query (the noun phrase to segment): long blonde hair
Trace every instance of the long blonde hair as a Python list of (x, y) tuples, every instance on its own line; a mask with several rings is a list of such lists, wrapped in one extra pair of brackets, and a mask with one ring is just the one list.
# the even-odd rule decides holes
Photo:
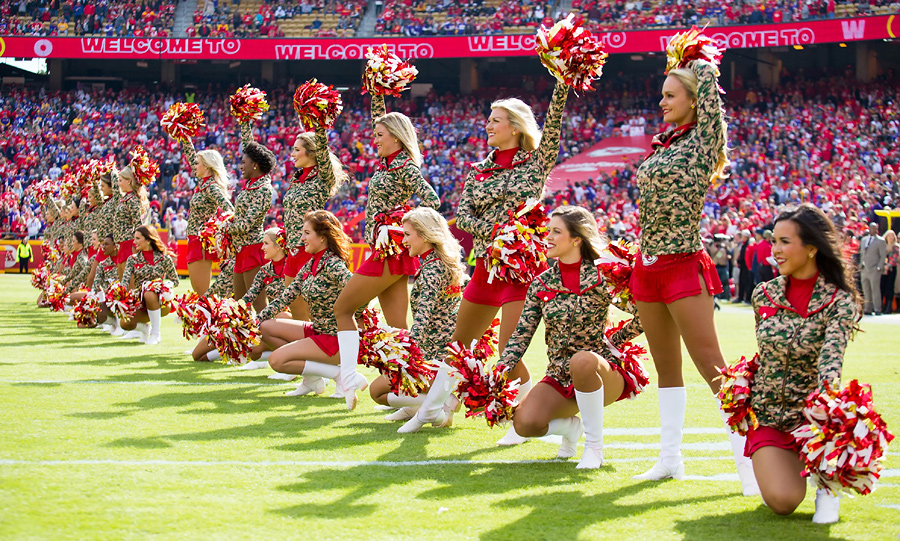
[(461, 249), (460, 244), (450, 231), (446, 220), (434, 209), (427, 207), (419, 207), (406, 213), (402, 219), (402, 223), (409, 223), (424, 240), (434, 246), (434, 251), (438, 256), (445, 268), (449, 271), (452, 285), (461, 285), (463, 280), (466, 275), (464, 266), (460, 259)]
[(550, 217), (560, 218), (565, 223), (570, 236), (582, 239), (580, 248), (582, 260), (594, 261), (599, 257), (608, 242), (599, 232), (596, 220), (585, 208), (574, 206), (562, 206), (551, 212)]
[(534, 114), (531, 108), (521, 100), (514, 98), (508, 98), (495, 101), (491, 104), (491, 109), (501, 109), (507, 112), (509, 122), (514, 129), (520, 133), (520, 149), (531, 152), (536, 149), (541, 141), (542, 134), (538, 127)]
[[(691, 99), (696, 102), (698, 99), (698, 82), (697, 77), (693, 70), (686, 68), (677, 68), (669, 71), (668, 75), (674, 77), (679, 80), (687, 91)], [(724, 135), (724, 143), (721, 149), (719, 149), (717, 163), (714, 171), (711, 177), (711, 183), (719, 179), (723, 179), (727, 176), (724, 171), (730, 162), (728, 155), (727, 124), (725, 120), (724, 110), (722, 110), (722, 124), (721, 128)]]
[(394, 136), (409, 155), (415, 164), (420, 167), (422, 163), (422, 159), (416, 132), (415, 128), (410, 120), (406, 115), (396, 112), (391, 112), (375, 119), (373, 123), (375, 125), (381, 124), (387, 129), (390, 134)]
[(227, 169), (224, 164), (224, 160), (219, 152), (211, 149), (207, 149), (197, 153), (197, 160), (210, 170), (212, 174), (215, 183), (227, 194), (229, 185)]
[(142, 215), (146, 213), (149, 207), (148, 193), (146, 188), (138, 182), (130, 165), (129, 165), (118, 171), (119, 172), (118, 176), (127, 179), (131, 186), (133, 191), (138, 195), (141, 206), (141, 213)]
[[(331, 164), (335, 183), (329, 190), (330, 195), (334, 195), (338, 190), (349, 178), (349, 176), (339, 158), (328, 148), (328, 158)], [(303, 147), (307, 154), (316, 157), (317, 147), (315, 139), (315, 132), (305, 132), (298, 135), (296, 139)]]

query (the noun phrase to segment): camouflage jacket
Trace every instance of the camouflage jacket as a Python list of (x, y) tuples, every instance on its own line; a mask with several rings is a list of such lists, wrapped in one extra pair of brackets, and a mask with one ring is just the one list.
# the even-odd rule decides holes
[(220, 262), (219, 269), (219, 273), (214, 282), (208, 289), (205, 295), (209, 296), (214, 295), (220, 298), (229, 297), (233, 297), (233, 272), (235, 261), (233, 257)]
[(141, 291), (144, 283), (150, 281), (160, 279), (166, 279), (172, 281), (173, 286), (177, 286), (179, 282), (178, 276), (173, 259), (168, 255), (153, 250), (153, 263), (148, 263), (141, 252), (135, 253), (128, 257), (121, 282), (126, 285), (130, 283), (132, 278), (134, 279), (134, 290)]
[(718, 159), (718, 153), (727, 143), (722, 121), (724, 113), (715, 73), (716, 67), (706, 61), (696, 60), (690, 66), (698, 78), (697, 121), (695, 125), (665, 132), (654, 137), (654, 151), (641, 165), (636, 174), (636, 181), (640, 191), (639, 207), (641, 253), (648, 255), (658, 255), (695, 252), (702, 249), (699, 226), (703, 205)]
[(86, 250), (82, 249), (77, 255), (74, 263), (69, 266), (66, 275), (61, 284), (65, 286), (65, 291), (70, 294), (82, 287), (86, 279), (91, 268), (91, 264)]
[(73, 236), (73, 234), (76, 230), (77, 224), (77, 219), (71, 219), (67, 220), (58, 220), (54, 223), (60, 224), (56, 232), (57, 238), (67, 245)]
[(824, 389), (826, 380), (833, 388), (839, 385), (844, 354), (851, 331), (859, 316), (859, 308), (851, 294), (825, 282), (821, 274), (816, 282), (808, 307), (808, 314), (805, 319), (793, 309), (786, 297), (787, 276), (780, 276), (768, 282), (761, 283), (753, 290), (752, 303), (756, 319), (756, 333), (759, 352), (759, 366), (751, 390), (751, 405), (761, 425), (784, 431), (792, 430), (801, 424), (805, 400), (812, 391)]
[[(199, 179), (191, 197), (189, 203), (188, 223), (186, 233), (190, 236), (196, 236), (205, 222), (215, 214), (218, 208), (230, 211), (234, 208), (225, 191), (211, 177)], [(192, 174), (196, 171), (197, 161), (197, 155), (192, 142), (188, 140), (182, 142), (182, 150), (190, 165)]]
[[(569, 368), (570, 358), (580, 351), (590, 351), (598, 354), (610, 363), (620, 364), (619, 360), (610, 353), (604, 339), (604, 331), (609, 321), (609, 308), (613, 301), (607, 291), (600, 270), (589, 261), (581, 261), (580, 293), (564, 288), (559, 267), (554, 260), (551, 267), (536, 278), (530, 285), (524, 307), (515, 330), (503, 351), (499, 362), (511, 369), (522, 359), (542, 319), (545, 325), (545, 338), (549, 363), (546, 374), (565, 386), (572, 384)], [(617, 346), (636, 337), (643, 332), (638, 316), (634, 311), (634, 316), (610, 341)], [(623, 310), (628, 310), (624, 303), (616, 306)]]
[(409, 334), (417, 343), (425, 358), (432, 361), (442, 359), (456, 325), (456, 319), (461, 300), (461, 286), (451, 284), (451, 276), (449, 271), (437, 255), (430, 251), (420, 257), (421, 265), (410, 294), (410, 304), (413, 316), (413, 323)]
[(239, 193), (234, 206), (234, 220), (226, 227), (226, 231), (231, 235), (235, 249), (239, 250), (245, 246), (262, 243), (263, 237), (263, 225), (265, 217), (271, 206), (272, 199), (275, 193), (269, 175), (247, 180), (247, 186)]
[(115, 236), (114, 227), (115, 215), (119, 201), (122, 196), (121, 192), (117, 188), (113, 190), (112, 194), (96, 211), (98, 215), (96, 225), (96, 229), (98, 237), (101, 242), (107, 236), (111, 234)]
[(334, 304), (346, 284), (352, 275), (342, 259), (330, 251), (326, 251), (318, 262), (314, 273), (311, 266), (317, 261), (315, 257), (307, 262), (298, 275), (278, 298), (274, 299), (259, 315), (259, 320), (263, 321), (274, 317), (300, 296), (307, 301), (314, 330), (319, 334), (337, 335), (337, 324), (334, 314)]
[(555, 165), (559, 151), (562, 117), (567, 100), (568, 88), (557, 82), (547, 113), (539, 146), (534, 152), (528, 152), (520, 149), (514, 156), (511, 168), (502, 168), (493, 161), (496, 150), (491, 151), (485, 160), (473, 164), (467, 176), (458, 208), (457, 225), (461, 230), (471, 233), (473, 237), (473, 247), (476, 257), (485, 257), (496, 224), (507, 220), (507, 211), (513, 210), (530, 198), (541, 198), (546, 180)]
[(112, 231), (115, 238), (115, 242), (120, 243), (125, 242), (134, 238), (134, 232), (138, 226), (142, 225), (141, 218), (142, 211), (140, 198), (136, 192), (130, 192), (123, 195), (118, 199), (112, 225)]
[[(406, 151), (401, 151), (388, 166), (386, 158), (382, 158), (368, 185), (368, 199), (366, 207), (365, 241), (373, 246), (375, 239), (375, 215), (407, 203), (414, 193), (421, 199), (421, 205), (438, 209), (440, 200), (433, 188), (423, 177), (419, 167), (412, 160)], [(371, 113), (373, 120), (385, 114), (384, 96), (372, 96)]]
[(282, 200), (284, 211), (284, 225), (286, 233), (287, 247), (290, 249), (304, 246), (300, 240), (303, 226), (303, 219), (307, 212), (324, 209), (326, 202), (334, 190), (336, 183), (336, 178), (329, 155), (327, 136), (324, 127), (317, 127), (315, 134), (316, 148), (316, 167), (303, 182), (298, 179), (303, 170), (297, 170), (291, 180), (289, 187)]
[(102, 291), (106, 291), (111, 283), (118, 280), (118, 274), (117, 265), (111, 258), (107, 257), (99, 263), (95, 272), (94, 280), (91, 287), (91, 291), (95, 292)]
[(281, 274), (276, 271), (272, 261), (267, 261), (259, 270), (254, 278), (251, 286), (241, 300), (250, 305), (257, 297), (264, 290), (267, 298), (272, 299), (280, 297), (285, 290), (283, 271), (283, 261), (282, 259)]
[(81, 231), (85, 234), (85, 244), (89, 243), (91, 238), (91, 234), (98, 230), (98, 227), (101, 216), (101, 211), (103, 203), (93, 206), (90, 203), (90, 198), (92, 194), (96, 200), (102, 201), (103, 197), (98, 185), (94, 184), (90, 189), (87, 197), (82, 198), (79, 212), (81, 217), (79, 226)]

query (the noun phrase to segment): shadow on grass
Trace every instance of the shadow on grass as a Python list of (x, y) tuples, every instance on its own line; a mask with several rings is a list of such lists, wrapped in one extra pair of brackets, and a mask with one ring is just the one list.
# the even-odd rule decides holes
[(747, 539), (774, 539), (813, 540), (830, 539), (838, 540), (846, 538), (831, 536), (831, 525), (820, 525), (811, 523), (812, 513), (796, 513), (786, 516), (778, 516), (761, 503), (756, 509), (731, 514), (709, 516), (694, 520), (676, 521), (674, 530), (683, 533), (685, 539), (720, 539), (731, 536)]

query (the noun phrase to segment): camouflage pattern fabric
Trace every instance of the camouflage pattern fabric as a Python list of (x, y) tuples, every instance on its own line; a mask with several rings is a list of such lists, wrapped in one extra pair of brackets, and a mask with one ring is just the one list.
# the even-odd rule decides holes
[(446, 353), (446, 347), (449, 343), (456, 325), (456, 319), (461, 301), (461, 289), (451, 284), (451, 274), (437, 255), (431, 252), (420, 257), (421, 265), (410, 294), (410, 304), (413, 316), (413, 322), (410, 332), (411, 337), (415, 340), (426, 360), (442, 360)]

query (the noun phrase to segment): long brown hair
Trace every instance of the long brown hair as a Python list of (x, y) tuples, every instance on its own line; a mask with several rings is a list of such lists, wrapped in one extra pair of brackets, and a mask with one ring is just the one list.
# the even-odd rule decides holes
[(593, 261), (598, 258), (608, 242), (599, 232), (596, 220), (589, 211), (581, 207), (571, 206), (562, 206), (551, 212), (550, 217), (560, 218), (565, 224), (570, 236), (582, 239), (580, 250), (582, 259), (586, 261)]
[(169, 251), (168, 249), (161, 239), (155, 227), (148, 225), (142, 225), (137, 227), (135, 231), (140, 232), (143, 237), (147, 239), (150, 243), (152, 250), (168, 255)]
[(326, 239), (326, 249), (341, 258), (349, 268), (351, 261), (350, 239), (344, 232), (341, 224), (334, 214), (325, 210), (315, 210), (307, 213), (303, 218), (304, 223), (309, 222), (312, 226), (314, 231), (320, 236)]

